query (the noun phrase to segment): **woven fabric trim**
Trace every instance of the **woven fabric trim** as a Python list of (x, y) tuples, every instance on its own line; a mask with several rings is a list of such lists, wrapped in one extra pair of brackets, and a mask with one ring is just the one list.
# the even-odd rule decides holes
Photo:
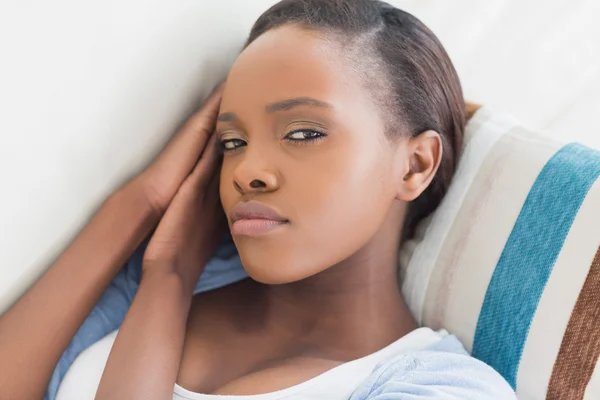
[(573, 142), (563, 147), (549, 160), (540, 173), (530, 191), (505, 246), (491, 279), (478, 320), (473, 345), (473, 355), (495, 368), (516, 390), (516, 379), (520, 360), (534, 314), (550, 274), (575, 217), (587, 193), (600, 174), (600, 153)]
[(600, 354), (600, 246), (596, 253), (587, 276), (572, 313), (563, 338), (559, 352), (552, 371), (546, 399), (551, 400), (560, 400), (564, 399), (577, 400), (582, 400), (585, 394), (585, 390), (592, 375)]

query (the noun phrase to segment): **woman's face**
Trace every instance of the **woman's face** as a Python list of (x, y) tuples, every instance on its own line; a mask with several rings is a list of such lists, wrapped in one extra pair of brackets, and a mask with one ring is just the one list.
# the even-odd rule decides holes
[[(343, 58), (338, 45), (308, 31), (292, 26), (286, 26), (266, 32), (244, 50), (231, 69), (223, 95), (217, 127), (217, 138), (224, 150), (220, 182), (220, 196), (242, 263), (252, 278), (265, 283), (288, 283), (314, 275), (350, 257), (370, 241), (382, 224), (395, 199), (395, 180), (401, 179), (392, 167), (395, 151), (384, 134), (384, 127), (379, 110), (359, 80), (360, 71), (353, 70)], [(271, 207), (280, 217), (269, 216), (259, 209), (240, 207), (257, 204)], [(264, 221), (265, 216), (280, 221)]]

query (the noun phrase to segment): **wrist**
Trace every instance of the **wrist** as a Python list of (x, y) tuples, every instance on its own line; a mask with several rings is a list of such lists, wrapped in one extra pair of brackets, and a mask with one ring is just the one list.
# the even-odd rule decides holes
[(170, 285), (173, 290), (177, 290), (182, 297), (191, 299), (197, 282), (198, 278), (194, 276), (188, 276), (179, 268), (177, 266), (175, 262), (159, 261), (148, 261), (144, 260), (142, 266), (142, 277), (141, 282), (145, 281), (151, 285), (160, 285), (166, 282), (172, 282)]
[(161, 218), (164, 213), (163, 209), (153, 202), (148, 194), (148, 190), (141, 177), (138, 176), (113, 193), (109, 198), (115, 201), (133, 204), (139, 212), (143, 213), (154, 225), (158, 224)]
[(152, 179), (147, 169), (146, 171), (135, 177), (132, 181), (127, 184), (134, 191), (144, 198), (147, 203), (160, 217), (165, 213), (170, 202), (171, 198), (168, 198), (157, 189), (156, 179)]

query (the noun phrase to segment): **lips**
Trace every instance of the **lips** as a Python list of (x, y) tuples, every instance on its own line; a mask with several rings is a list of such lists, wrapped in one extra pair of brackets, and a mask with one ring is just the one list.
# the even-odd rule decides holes
[(272, 208), (255, 201), (249, 201), (251, 202), (239, 203), (232, 208), (230, 215), (231, 223), (232, 221), (231, 231), (233, 235), (243, 235), (252, 236), (264, 234), (285, 225), (289, 223), (289, 221)]

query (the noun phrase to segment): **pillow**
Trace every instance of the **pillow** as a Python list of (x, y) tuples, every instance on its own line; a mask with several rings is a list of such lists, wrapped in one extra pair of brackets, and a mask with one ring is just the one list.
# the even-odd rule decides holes
[(600, 185), (600, 152), (575, 143), (562, 144), (523, 127), (514, 119), (485, 106), (476, 111), (466, 127), (465, 142), (455, 177), (446, 196), (436, 211), (419, 225), (415, 238), (406, 242), (400, 250), (400, 276), (404, 298), (420, 323), (435, 329), (444, 328), (457, 335), (473, 355), (497, 369), (516, 390), (519, 399), (600, 399), (600, 367), (597, 362), (600, 351)]

